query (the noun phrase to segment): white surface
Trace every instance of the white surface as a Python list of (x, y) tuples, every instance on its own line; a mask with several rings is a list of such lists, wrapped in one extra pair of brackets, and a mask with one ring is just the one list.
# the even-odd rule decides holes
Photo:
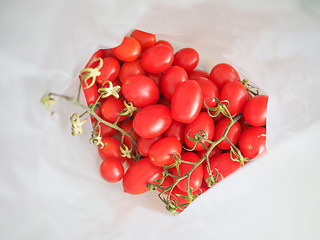
[[(1, 1), (0, 28), (1, 32), (0, 45), (1, 148), (0, 187), (0, 239), (161, 239), (165, 238), (186, 239), (194, 237), (225, 239), (319, 239), (320, 190), (319, 159), (318, 149), (320, 128), (319, 117), (319, 96), (320, 8), (318, 1), (239, 1), (134, 1), (43, 1)], [(268, 111), (268, 155), (242, 169), (202, 196), (180, 216), (171, 216), (153, 193), (137, 196), (132, 196), (122, 193), (121, 184), (109, 184), (100, 179), (98, 171), (99, 159), (94, 146), (88, 144), (89, 126), (86, 134), (76, 137), (71, 136), (68, 118), (76, 109), (63, 101), (56, 103), (54, 116), (49, 116), (40, 103), (40, 98), (49, 91), (75, 93), (77, 74), (94, 50), (102, 46), (111, 47), (120, 42), (123, 35), (135, 27), (156, 33), (161, 38), (170, 40), (178, 48), (188, 46), (197, 48), (201, 57), (201, 66), (208, 71), (217, 62), (231, 62), (241, 73), (262, 88), (271, 97)]]

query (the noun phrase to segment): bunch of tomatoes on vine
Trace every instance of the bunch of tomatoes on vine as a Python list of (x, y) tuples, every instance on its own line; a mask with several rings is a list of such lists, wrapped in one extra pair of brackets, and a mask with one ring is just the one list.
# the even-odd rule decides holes
[[(231, 65), (224, 63), (217, 64), (208, 72), (198, 69), (199, 55), (194, 48), (183, 48), (175, 52), (171, 44), (164, 40), (157, 40), (155, 35), (135, 29), (131, 34), (125, 37), (120, 45), (111, 49), (99, 49), (79, 74), (80, 84), (77, 97), (73, 97), (51, 93), (41, 99), (47, 108), (55, 101), (55, 97), (61, 97), (83, 108), (84, 112), (80, 114), (74, 113), (70, 118), (73, 135), (82, 134), (82, 124), (91, 121), (93, 129), (90, 142), (96, 145), (101, 159), (100, 171), (102, 178), (109, 182), (122, 182), (124, 192), (131, 194), (140, 194), (150, 191), (158, 191), (158, 195), (168, 210), (175, 213), (183, 211), (193, 200), (227, 176), (266, 151), (266, 120), (268, 96), (259, 94), (259, 90), (253, 86), (246, 80), (241, 80), (239, 74)], [(86, 104), (80, 102), (80, 92), (83, 90), (86, 100)]]

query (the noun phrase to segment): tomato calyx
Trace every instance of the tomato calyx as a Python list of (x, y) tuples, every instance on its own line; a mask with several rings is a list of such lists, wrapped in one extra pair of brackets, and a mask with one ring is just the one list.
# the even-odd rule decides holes
[[(219, 182), (223, 179), (223, 175), (221, 174), (217, 168), (215, 168), (215, 175), (213, 176), (211, 172), (210, 167), (211, 166), (207, 165), (207, 170), (209, 174), (209, 178), (208, 176), (205, 180), (206, 184), (207, 182), (208, 187), (212, 187), (213, 186), (217, 183)], [(217, 180), (220, 175), (221, 179), (221, 180)]]
[[(96, 78), (101, 75), (101, 72), (99, 71), (102, 67), (103, 66), (103, 62), (102, 58), (94, 58), (89, 65), (91, 65), (95, 62), (97, 62), (99, 61), (98, 65), (94, 68), (90, 68), (90, 67), (85, 68), (80, 72), (81, 84), (84, 83), (85, 85), (84, 89), (86, 89), (92, 87), (96, 82)], [(90, 78), (92, 82), (88, 83), (88, 82)]]
[[(244, 163), (247, 162), (251, 161), (253, 159), (247, 158), (242, 156), (241, 151), (237, 148), (231, 143), (230, 154), (230, 156), (231, 160), (235, 161), (240, 162), (240, 165), (243, 166), (244, 166)], [(233, 157), (233, 155), (235, 156), (237, 157)], [(230, 144), (230, 141), (229, 142)]]
[(81, 133), (83, 132), (82, 125), (90, 118), (88, 117), (85, 119), (81, 121), (80, 122), (80, 118), (78, 114), (76, 113), (75, 113), (70, 117), (70, 121), (72, 125), (72, 135), (75, 136), (79, 134), (83, 134)]
[(187, 151), (194, 151), (196, 147), (197, 143), (198, 143), (204, 147), (206, 149), (208, 149), (203, 142), (204, 141), (208, 142), (208, 143), (212, 144), (213, 142), (207, 139), (208, 138), (206, 132), (204, 130), (200, 130), (197, 134), (194, 134), (194, 137), (189, 136), (189, 134), (192, 130), (192, 129), (188, 131), (186, 137), (187, 135), (187, 139), (194, 142), (194, 144), (192, 148), (191, 149), (184, 147), (183, 148)]
[(227, 100), (221, 100), (221, 102), (218, 98), (214, 97), (211, 97), (213, 98), (217, 101), (217, 105), (214, 107), (209, 107), (204, 101), (204, 104), (206, 108), (209, 115), (209, 116), (213, 117), (213, 118), (218, 116), (220, 113), (224, 115), (224, 116), (230, 118), (235, 116), (232, 116), (227, 108), (229, 104), (229, 101)]
[[(110, 96), (112, 96), (116, 98), (119, 98), (119, 93), (121, 89), (121, 87), (119, 86), (113, 86), (113, 83), (110, 81), (108, 80), (103, 83), (101, 88), (98, 89), (98, 92), (102, 98), (106, 98)], [(104, 86), (108, 84), (110, 86), (106, 87)]]
[(248, 92), (255, 96), (258, 95), (259, 95), (259, 89), (256, 87), (250, 84), (248, 80), (246, 79), (242, 79), (244, 80), (240, 81), (244, 86)]

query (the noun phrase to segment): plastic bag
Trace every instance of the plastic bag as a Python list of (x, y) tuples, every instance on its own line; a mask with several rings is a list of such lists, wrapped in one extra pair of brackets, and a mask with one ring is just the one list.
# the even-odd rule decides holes
[[(3, 164), (0, 170), (1, 202), (0, 233), (1, 239), (136, 239), (149, 239), (205, 237), (209, 236), (225, 239), (284, 239), (318, 238), (317, 217), (320, 212), (318, 204), (320, 194), (319, 187), (317, 141), (320, 128), (319, 119), (319, 73), (317, 69), (319, 45), (319, 4), (315, 1), (240, 1), (198, 1), (152, 2), (142, 1), (78, 1), (67, 3), (60, 1), (22, 5), (17, 9), (15, 3), (5, 3), (2, 11), (6, 20), (1, 25), (6, 34), (1, 49), (2, 78), (0, 82), (2, 116), (1, 121)], [(39, 99), (50, 91), (76, 95), (78, 74), (92, 54), (99, 48), (116, 46), (133, 27), (157, 34), (158, 38), (169, 40), (176, 48), (193, 47), (200, 52), (200, 68), (208, 71), (219, 62), (230, 62), (239, 72), (269, 95), (267, 134), (268, 154), (235, 173), (197, 199), (181, 215), (173, 216), (165, 211), (163, 203), (151, 192), (137, 197), (123, 193), (121, 184), (108, 184), (99, 177), (99, 158), (95, 146), (88, 144), (90, 125), (86, 126), (84, 135), (71, 137), (69, 116), (78, 109), (60, 99), (52, 109), (56, 114), (48, 116)], [(40, 4), (43, 8), (39, 19), (28, 15), (27, 11)], [(10, 11), (26, 20), (18, 22), (8, 15)], [(30, 38), (23, 31), (11, 32), (14, 27), (28, 31)], [(26, 38), (18, 44), (15, 39), (22, 36)]]

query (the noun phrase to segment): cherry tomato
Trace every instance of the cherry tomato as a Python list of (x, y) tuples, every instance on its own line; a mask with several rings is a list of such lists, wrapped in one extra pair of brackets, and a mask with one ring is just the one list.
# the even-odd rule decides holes
[(209, 73), (205, 72), (207, 71), (200, 70), (194, 69), (196, 70), (193, 70), (189, 72), (188, 71), (188, 76), (190, 80), (193, 80), (198, 77), (202, 77), (207, 78), (209, 79), (209, 75), (210, 77)]
[(164, 105), (158, 104), (154, 105), (150, 105), (144, 108), (140, 111), (137, 114), (134, 118), (133, 123), (133, 127), (135, 132), (141, 137), (148, 138), (152, 138), (160, 135), (164, 133), (169, 127), (172, 121), (171, 113), (169, 108)]
[(171, 44), (167, 41), (163, 40), (160, 40), (156, 42), (156, 45), (161, 44), (169, 47), (173, 50), (174, 50)]
[[(92, 87), (87, 88), (87, 86), (84, 81), (82, 84), (82, 86), (83, 90), (87, 104), (87, 105), (94, 104), (98, 98), (99, 95), (98, 90), (96, 83), (91, 86)], [(90, 79), (89, 80), (90, 82)]]
[(230, 82), (225, 85), (222, 89), (220, 95), (220, 101), (227, 100), (228, 100), (229, 103), (227, 107), (231, 115), (232, 116), (240, 114), (243, 110), (247, 102), (247, 92), (244, 86), (241, 82)]
[[(222, 175), (224, 179), (226, 177), (241, 167), (240, 163), (238, 161), (234, 161), (230, 158), (230, 154), (228, 151), (227, 153), (223, 153), (215, 157), (208, 162), (211, 164), (209, 164), (213, 178), (217, 177), (216, 178), (217, 182), (222, 180), (221, 174)], [(204, 169), (204, 181), (206, 181), (209, 177), (207, 166), (205, 166)], [(217, 171), (218, 169), (218, 176), (216, 176)]]
[(161, 91), (163, 95), (167, 100), (171, 101), (173, 94), (176, 88), (179, 83), (184, 82), (188, 80), (188, 76), (186, 72), (182, 67), (178, 66), (173, 66), (166, 70), (166, 71), (163, 75), (160, 85), (161, 87)]
[[(107, 125), (100, 122), (99, 124), (100, 128), (100, 133), (101, 137), (110, 137), (114, 136), (117, 132), (117, 130)], [(99, 133), (99, 127), (97, 127), (95, 132)], [(102, 119), (107, 121), (102, 115), (101, 117)]]
[(145, 73), (146, 73), (141, 64), (141, 61), (138, 59), (130, 62), (125, 62), (121, 67), (119, 74), (119, 78), (122, 83), (126, 80), (126, 78), (132, 75), (145, 75)]
[[(213, 119), (209, 116), (207, 112), (200, 112), (196, 119), (192, 122), (186, 125), (184, 133), (184, 139), (187, 146), (192, 149), (194, 146), (195, 142), (191, 140), (189, 140), (187, 136), (188, 136), (192, 138), (196, 137), (194, 135), (199, 133), (202, 129), (206, 135), (206, 139), (210, 140), (211, 141), (213, 139), (215, 128)], [(194, 150), (198, 151), (202, 151), (206, 148), (199, 143), (197, 143), (194, 149)], [(211, 144), (204, 140), (200, 141), (207, 147)]]
[(153, 34), (149, 33), (139, 30), (134, 30), (131, 34), (130, 36), (136, 39), (140, 44), (142, 49), (145, 49), (152, 46), (156, 43), (156, 36)]
[(184, 144), (184, 136), (185, 124), (177, 121), (173, 120), (171, 124), (168, 129), (164, 132), (164, 136), (167, 137), (173, 137), (177, 139), (177, 140), (181, 142), (181, 144)]
[(243, 131), (242, 133), (239, 140), (239, 144), (240, 150), (243, 156), (252, 159), (262, 154), (266, 151), (266, 128), (264, 127), (250, 127)]
[(107, 181), (112, 183), (120, 181), (123, 177), (124, 173), (124, 168), (122, 164), (118, 161), (116, 160), (110, 159), (106, 161), (103, 161), (100, 166), (100, 173), (103, 178)]
[[(102, 103), (101, 107), (101, 113), (105, 118), (108, 121), (114, 123), (117, 119), (120, 113), (125, 107), (123, 99), (119, 98), (111, 98)], [(128, 117), (126, 116), (121, 116), (118, 121), (122, 121), (126, 119)]]
[(125, 36), (121, 44), (113, 49), (114, 54), (119, 60), (124, 61), (132, 61), (136, 60), (139, 56), (141, 52), (141, 47), (140, 43), (134, 38)]
[(240, 119), (238, 121), (241, 127), (241, 132), (242, 132), (248, 128), (249, 127), (251, 126), (245, 121), (243, 114)]
[(153, 74), (151, 73), (147, 73), (146, 76), (147, 76), (153, 80), (156, 84), (160, 91), (160, 89), (161, 79), (163, 75), (162, 73)]
[(172, 118), (178, 122), (187, 123), (194, 121), (200, 112), (202, 106), (203, 100), (203, 93), (201, 88), (197, 82), (193, 80), (188, 80), (181, 83), (177, 86), (172, 98), (171, 103), (171, 108)]
[(176, 138), (170, 137), (166, 137), (159, 140), (155, 143), (154, 143), (150, 149), (149, 156), (150, 161), (155, 165), (158, 166), (166, 166), (170, 165), (175, 162), (175, 160), (172, 154), (176, 154), (180, 155), (182, 150), (182, 146), (180, 142)]
[(225, 63), (222, 63), (215, 66), (214, 66), (210, 73), (210, 79), (215, 83), (219, 90), (221, 90), (224, 85), (230, 82), (235, 81), (240, 81), (240, 78), (236, 70), (230, 65)]
[(92, 61), (93, 61), (98, 58), (102, 58), (102, 50), (99, 50), (95, 52), (90, 59), (86, 65), (85, 68), (92, 67), (92, 65), (91, 67)]
[(159, 99), (159, 91), (157, 86), (153, 80), (143, 75), (134, 75), (126, 78), (126, 80), (122, 85), (122, 92), (127, 101), (132, 102), (135, 107), (141, 108), (157, 103)]
[(135, 195), (144, 193), (148, 191), (147, 184), (148, 183), (156, 183), (155, 180), (160, 179), (161, 179), (162, 175), (162, 168), (156, 166), (150, 162), (149, 158), (143, 158), (133, 164), (127, 171), (124, 175), (123, 178), (123, 186), (124, 192)]
[[(227, 138), (231, 141), (229, 142), (233, 143), (235, 146), (239, 140), (241, 132), (241, 127), (239, 123), (237, 122), (235, 122), (231, 127), (228, 132), (227, 134)], [(214, 141), (216, 141), (221, 138), (227, 127), (230, 122), (230, 119), (228, 118), (223, 118), (225, 119), (221, 119), (216, 125), (216, 127), (214, 137)], [(231, 146), (227, 141), (228, 140), (223, 140), (217, 145), (220, 149), (225, 150), (230, 149), (230, 145)]]
[(191, 48), (184, 48), (175, 53), (173, 65), (180, 66), (185, 69), (186, 72), (189, 72), (195, 69), (198, 64), (199, 60), (199, 55), (197, 51), (195, 49)]
[[(208, 107), (214, 107), (217, 105), (217, 101), (212, 97), (215, 97), (219, 99), (219, 90), (215, 84), (211, 81), (210, 80), (203, 77), (198, 77), (194, 79), (197, 83), (198, 83), (202, 90), (203, 91), (204, 101)], [(203, 110), (204, 109), (206, 109), (206, 107), (204, 103), (202, 105)]]
[[(162, 188), (167, 188), (171, 186), (174, 182), (174, 180), (171, 176), (167, 176), (164, 180), (162, 184), (161, 185)], [(170, 190), (164, 192), (163, 191), (161, 188), (157, 188), (158, 191), (162, 193), (163, 192), (163, 194), (168, 194)]]
[(167, 106), (170, 110), (171, 106), (171, 102), (162, 96), (161, 96), (158, 102), (158, 104), (161, 104)]
[(264, 95), (257, 95), (248, 101), (243, 112), (244, 119), (251, 125), (257, 127), (266, 125), (267, 110), (268, 96)]
[[(214, 147), (212, 151), (209, 153), (208, 158), (208, 159), (212, 159), (214, 157), (222, 153), (222, 150), (220, 148), (216, 146), (217, 147)], [(197, 155), (201, 158), (206, 154), (207, 150), (204, 150), (196, 152)], [(206, 161), (207, 160), (203, 161), (206, 162)]]
[[(120, 124), (120, 128), (121, 128), (128, 133), (131, 133), (131, 135), (137, 142), (139, 137), (135, 131), (133, 129), (133, 120), (129, 118), (128, 118)], [(131, 140), (128, 136), (124, 136), (123, 142), (126, 146), (130, 148), (130, 141), (132, 144), (132, 146), (133, 148), (135, 143), (131, 141)]]
[(115, 56), (112, 48), (108, 48), (110, 49), (102, 49), (98, 50), (101, 51), (101, 58), (111, 57), (116, 58), (116, 56)]
[(105, 161), (110, 159), (114, 159), (119, 161), (123, 164), (126, 160), (126, 158), (122, 157), (121, 154), (120, 147), (121, 143), (118, 139), (111, 137), (103, 137), (102, 140), (103, 144), (104, 142), (104, 147), (100, 149), (101, 148), (98, 148), (98, 152), (101, 158)]
[[(203, 179), (203, 165), (201, 164), (195, 168), (191, 174), (190, 177), (189, 187), (194, 191), (196, 191), (201, 187)], [(195, 153), (191, 152), (187, 152), (181, 155), (181, 159), (188, 162), (195, 163), (199, 161), (201, 159)], [(190, 164), (182, 162), (179, 166), (180, 176), (182, 176), (186, 174), (190, 171), (193, 166), (194, 165)], [(183, 178), (177, 185), (177, 186), (181, 191), (186, 192), (187, 192), (188, 180), (188, 178)], [(173, 168), (173, 175), (179, 177), (177, 167)]]
[(115, 58), (111, 57), (107, 57), (103, 59), (103, 64), (100, 70), (101, 74), (100, 76), (97, 76), (96, 80), (99, 84), (103, 84), (104, 82), (108, 80), (110, 81), (114, 81), (118, 76), (120, 69), (120, 65), (118, 61)]
[(138, 140), (138, 143), (137, 148), (140, 154), (145, 157), (148, 157), (149, 155), (150, 148), (154, 145), (153, 144), (162, 138), (162, 135), (160, 135), (153, 138), (144, 138), (140, 137)]
[(174, 59), (174, 55), (173, 50), (169, 47), (161, 44), (157, 44), (149, 48), (143, 53), (141, 61), (143, 67), (147, 72), (154, 73), (159, 73), (164, 71), (168, 69), (172, 64)]

